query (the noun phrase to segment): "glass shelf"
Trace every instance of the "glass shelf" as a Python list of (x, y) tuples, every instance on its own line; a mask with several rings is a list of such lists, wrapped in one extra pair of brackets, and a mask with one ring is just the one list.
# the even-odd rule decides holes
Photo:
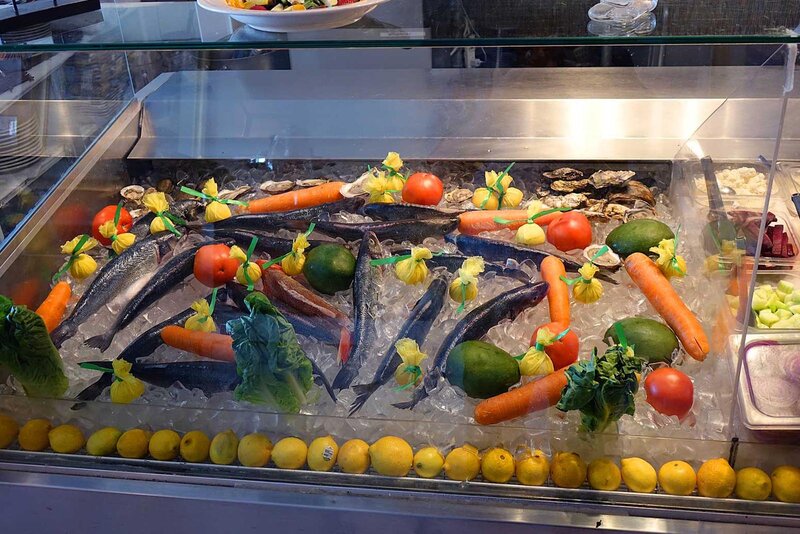
[(711, 3), (692, 0), (661, 0), (653, 13), (655, 27), (614, 35), (591, 24), (587, 12), (597, 0), (500, 0), (490, 3), (479, 0), (393, 0), (380, 6), (359, 22), (341, 29), (284, 34), (257, 31), (231, 20), (228, 16), (205, 11), (194, 2), (128, 2), (104, 3), (101, 11), (60, 20), (50, 24), (50, 34), (26, 41), (23, 34), (8, 33), (1, 36), (0, 52), (25, 52), (71, 50), (265, 49), (457, 47), (622, 44), (759, 44), (800, 42), (800, 0), (722, 0)]

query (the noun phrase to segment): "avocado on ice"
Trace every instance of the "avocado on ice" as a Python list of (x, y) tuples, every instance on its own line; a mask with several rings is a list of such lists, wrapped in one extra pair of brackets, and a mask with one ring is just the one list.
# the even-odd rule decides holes
[(445, 373), (448, 380), (451, 384), (460, 388), (470, 397), (484, 399), (506, 392), (512, 386), (519, 382), (520, 378), (519, 365), (509, 353), (491, 344), (479, 341), (467, 341), (455, 346), (448, 356)]
[(649, 249), (658, 245), (661, 240), (674, 238), (674, 232), (665, 224), (655, 219), (637, 219), (622, 224), (610, 232), (605, 242), (613, 251), (624, 258), (636, 252), (650, 254)]
[(656, 320), (638, 317), (630, 317), (616, 322), (604, 334), (604, 340), (611, 338), (615, 344), (620, 342), (615, 325), (620, 325), (629, 346), (633, 347), (636, 355), (650, 363), (671, 363), (673, 354), (679, 347), (678, 339), (670, 328)]

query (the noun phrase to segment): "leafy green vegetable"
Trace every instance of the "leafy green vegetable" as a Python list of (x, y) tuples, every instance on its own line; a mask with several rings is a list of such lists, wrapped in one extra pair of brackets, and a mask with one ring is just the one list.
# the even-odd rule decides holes
[(285, 412), (297, 413), (306, 401), (306, 396), (313, 384), (312, 365), (300, 346), (293, 328), (283, 316), (262, 293), (253, 292), (244, 300), (251, 314), (228, 322), (225, 329), (233, 337), (233, 348), (236, 355), (237, 371), (243, 380), (234, 392), (235, 399), (256, 403), (268, 403)]
[(27, 396), (60, 397), (68, 388), (68, 380), (64, 374), (61, 357), (52, 342), (43, 320), (39, 315), (23, 306), (17, 306), (5, 296), (0, 296), (0, 365), (7, 366), (11, 373), (23, 386)]
[(580, 410), (583, 429), (594, 432), (604, 430), (609, 424), (618, 420), (625, 414), (633, 415), (635, 410), (634, 396), (638, 390), (638, 380), (636, 373), (642, 370), (643, 360), (635, 355), (631, 348), (620, 345), (613, 345), (599, 357), (595, 348), (590, 360), (572, 365), (566, 372), (568, 383), (556, 407), (561, 411)]

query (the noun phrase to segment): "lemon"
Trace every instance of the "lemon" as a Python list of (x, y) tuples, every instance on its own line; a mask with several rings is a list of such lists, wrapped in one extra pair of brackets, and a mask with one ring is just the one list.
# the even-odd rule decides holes
[(302, 468), (306, 461), (308, 450), (306, 443), (298, 438), (294, 437), (287, 437), (277, 442), (274, 447), (272, 453), (272, 459), (276, 466), (283, 469), (298, 469)]
[(435, 447), (430, 446), (419, 450), (414, 456), (413, 461), (414, 469), (417, 475), (424, 478), (433, 478), (439, 476), (444, 464), (444, 458), (440, 451)]
[(370, 460), (369, 445), (364, 441), (360, 439), (351, 439), (343, 444), (338, 455), (338, 465), (343, 472), (351, 474), (361, 474), (367, 471), (370, 465)]
[(402, 439), (394, 436), (384, 436), (370, 446), (369, 451), (372, 465), (379, 474), (386, 476), (390, 476), (401, 477), (407, 475), (412, 466), (413, 462), (413, 451), (410, 445)]
[(239, 442), (238, 438), (234, 432), (229, 429), (214, 436), (210, 444), (209, 455), (212, 462), (219, 465), (229, 465), (236, 461)]
[(506, 483), (514, 476), (515, 464), (512, 454), (507, 450), (500, 448), (492, 448), (483, 455), (481, 462), (481, 471), (484, 479), (490, 482), (501, 483)]
[(450, 451), (446, 457), (443, 467), (447, 478), (460, 481), (468, 481), (477, 477), (480, 472), (481, 463), (479, 454), (477, 449), (469, 444), (465, 444), (464, 446), (456, 448)]
[(48, 447), (49, 443), (48, 434), (52, 427), (49, 421), (45, 419), (34, 419), (25, 423), (18, 433), (18, 441), (21, 448), (28, 451), (42, 451)]
[(188, 462), (203, 462), (208, 459), (210, 446), (210, 439), (206, 434), (200, 431), (191, 431), (183, 436), (180, 445), (180, 454), (183, 459)]
[(533, 453), (526, 451), (516, 463), (516, 478), (522, 484), (532, 486), (541, 485), (545, 483), (549, 477), (550, 465), (549, 461), (543, 451), (536, 449)]
[(148, 451), (148, 446), (150, 433), (142, 429), (137, 428), (126, 431), (122, 434), (117, 442), (116, 448), (119, 455), (125, 458), (136, 459), (144, 458)]
[(19, 426), (15, 419), (3, 414), (0, 414), (0, 448), (5, 448), (11, 445), (17, 437), (19, 430)]
[(645, 493), (650, 493), (654, 491), (657, 485), (657, 473), (651, 464), (641, 458), (635, 457), (625, 458), (621, 460), (621, 475), (628, 489), (634, 492)]
[(73, 454), (82, 449), (85, 443), (85, 438), (80, 429), (73, 425), (65, 424), (54, 428), (48, 433), (48, 437), (51, 449), (56, 453), (69, 454)]
[(756, 500), (760, 501), (768, 499), (772, 490), (772, 482), (768, 474), (759, 468), (751, 467), (746, 467), (738, 471), (736, 477), (735, 493), (737, 497), (747, 500)]
[(697, 473), (697, 481), (698, 493), (702, 496), (708, 497), (725, 498), (729, 497), (733, 493), (736, 482), (736, 473), (724, 458), (716, 458), (703, 463)]
[(111, 456), (116, 450), (117, 443), (122, 434), (120, 430), (114, 427), (105, 427), (93, 433), (89, 438), (86, 444), (86, 450), (89, 455), (100, 456)]
[(613, 491), (617, 490), (621, 484), (621, 472), (617, 465), (611, 460), (607, 458), (599, 458), (592, 461), (588, 466), (587, 475), (590, 486), (595, 490)]
[(166, 461), (175, 459), (178, 455), (180, 448), (181, 436), (176, 432), (169, 429), (164, 429), (156, 432), (152, 435), (149, 444), (149, 452), (151, 457), (157, 460)]
[(253, 433), (244, 436), (238, 445), (238, 455), (239, 461), (243, 466), (250, 467), (262, 467), (268, 464), (272, 453), (273, 445), (270, 439), (262, 434), (258, 433)]
[(671, 495), (687, 496), (692, 494), (696, 486), (697, 480), (696, 474), (691, 465), (683, 461), (674, 460), (663, 464), (658, 471), (658, 482), (664, 492)]
[(316, 471), (329, 471), (335, 466), (339, 450), (338, 445), (331, 436), (327, 436), (314, 439), (309, 446), (308, 451), (308, 457), (307, 462), (310, 469)]
[(585, 463), (578, 454), (567, 452), (560, 452), (555, 455), (550, 466), (550, 472), (553, 483), (560, 487), (571, 488), (577, 488), (581, 486), (586, 478), (587, 474), (587, 467)]
[(775, 497), (782, 502), (795, 503), (800, 503), (800, 468), (787, 465), (777, 467), (771, 474), (772, 484), (772, 490)]

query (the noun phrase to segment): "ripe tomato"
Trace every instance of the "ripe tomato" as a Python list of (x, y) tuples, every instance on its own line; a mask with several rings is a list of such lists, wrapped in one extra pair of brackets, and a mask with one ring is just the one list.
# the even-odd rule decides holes
[(407, 180), (402, 191), (402, 198), (404, 202), (423, 205), (436, 205), (440, 202), (443, 195), (443, 185), (440, 179), (435, 175), (428, 173), (413, 173)]
[(592, 227), (587, 217), (580, 213), (576, 212), (567, 212), (557, 219), (548, 225), (546, 237), (548, 241), (558, 249), (565, 252), (576, 249), (584, 249), (592, 243)]
[[(577, 360), (579, 349), (579, 340), (577, 335), (571, 328), (570, 331), (560, 340), (546, 347), (545, 352), (553, 362), (554, 370), (557, 370), (572, 364)], [(538, 331), (542, 328), (546, 328), (556, 336), (568, 327), (561, 323), (551, 322), (537, 328), (534, 332), (530, 342), (530, 346), (534, 346), (536, 342), (536, 338)]]
[(233, 280), (239, 266), (239, 261), (230, 257), (230, 248), (223, 244), (215, 244), (201, 247), (197, 252), (194, 259), (194, 265), (193, 269), (195, 278), (208, 287), (217, 287)]
[(681, 419), (689, 412), (693, 404), (693, 396), (694, 390), (692, 380), (684, 373), (672, 368), (663, 367), (655, 370), (648, 374), (644, 384), (647, 396), (647, 402), (660, 413), (671, 416), (676, 415)]
[[(104, 246), (111, 246), (111, 240), (102, 236), (99, 231), (99, 227), (110, 220), (113, 221), (117, 209), (117, 205), (109, 205), (100, 210), (94, 217), (92, 223), (92, 236)], [(119, 220), (116, 228), (118, 234), (124, 233), (129, 231), (133, 223), (131, 215), (125, 208), (121, 208)]]

